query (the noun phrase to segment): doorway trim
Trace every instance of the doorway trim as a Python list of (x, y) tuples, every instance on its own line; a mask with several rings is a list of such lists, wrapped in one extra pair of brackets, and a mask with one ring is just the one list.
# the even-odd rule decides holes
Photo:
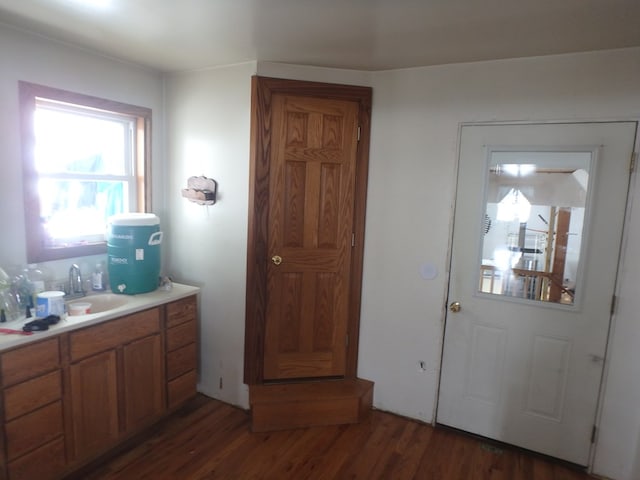
[(250, 385), (264, 383), (263, 370), (267, 295), (266, 291), (268, 252), (269, 182), (271, 146), (271, 102), (273, 94), (286, 94), (358, 102), (359, 139), (356, 156), (355, 204), (353, 224), (354, 236), (351, 266), (352, 273), (349, 288), (349, 319), (347, 331), (349, 340), (346, 355), (346, 378), (355, 378), (357, 371), (358, 341), (361, 299), (363, 258), (371, 115), (372, 89), (368, 87), (322, 83), (253, 76), (251, 84), (251, 106), (249, 212), (248, 224), (244, 359), (244, 383)]

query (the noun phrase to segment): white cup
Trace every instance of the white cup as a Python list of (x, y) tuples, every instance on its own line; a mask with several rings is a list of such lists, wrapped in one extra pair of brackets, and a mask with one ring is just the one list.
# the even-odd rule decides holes
[(62, 316), (64, 313), (64, 298), (65, 293), (61, 291), (45, 291), (37, 294), (36, 317), (46, 317), (50, 315), (55, 315)]
[(69, 311), (69, 314), (73, 316), (78, 315), (85, 315), (91, 313), (91, 303), (85, 302), (78, 302), (76, 303), (70, 303), (68, 307)]

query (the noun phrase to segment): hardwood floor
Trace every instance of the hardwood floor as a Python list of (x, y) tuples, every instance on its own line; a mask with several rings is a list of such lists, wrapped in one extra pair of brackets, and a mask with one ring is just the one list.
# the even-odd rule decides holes
[(373, 411), (369, 419), (361, 424), (310, 428), (264, 433), (250, 433), (248, 412), (200, 395), (193, 402), (167, 420), (162, 422), (120, 455), (70, 478), (88, 480), (139, 480), (144, 479), (165, 480), (241, 480), (252, 479), (295, 480), (318, 479), (403, 480), (585, 480), (593, 478), (584, 473), (514, 449), (497, 447), (460, 433), (426, 425), (380, 411)]

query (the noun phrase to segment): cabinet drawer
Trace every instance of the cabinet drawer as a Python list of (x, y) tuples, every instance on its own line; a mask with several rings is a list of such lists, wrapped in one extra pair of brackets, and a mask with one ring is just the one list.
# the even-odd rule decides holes
[(167, 304), (167, 328), (169, 328), (191, 320), (196, 320), (197, 306), (196, 296), (192, 296)]
[(192, 320), (167, 330), (166, 335), (166, 341), (167, 351), (172, 351), (191, 343), (195, 343), (197, 334), (196, 329), (196, 320)]
[(196, 391), (197, 377), (196, 372), (193, 370), (172, 380), (168, 384), (168, 405), (170, 409), (191, 398), (196, 395)]
[(60, 400), (54, 403), (7, 423), (5, 426), (7, 441), (7, 454), (9, 461), (36, 447), (40, 446), (50, 441), (63, 434), (63, 426), (62, 405)]
[(167, 354), (167, 378), (172, 379), (191, 370), (196, 370), (197, 359), (196, 344), (190, 344)]
[(5, 389), (4, 394), (5, 420), (7, 421), (19, 416), (27, 413), (61, 398), (61, 372), (57, 370), (49, 374), (38, 377)]
[(41, 447), (18, 459), (9, 463), (8, 467), (9, 475), (9, 480), (51, 480), (58, 479), (66, 464), (64, 439), (60, 438)]
[(60, 355), (58, 338), (53, 338), (3, 353), (1, 357), (1, 373), (3, 386), (11, 385), (34, 377), (53, 370), (59, 367), (60, 363)]
[(118, 346), (149, 335), (159, 331), (160, 319), (159, 308), (154, 308), (118, 319), (70, 333), (70, 342), (71, 362), (108, 349), (114, 348)]

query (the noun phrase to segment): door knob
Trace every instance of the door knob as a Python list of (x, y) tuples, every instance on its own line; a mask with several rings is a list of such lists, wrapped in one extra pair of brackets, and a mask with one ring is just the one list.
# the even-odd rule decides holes
[(454, 313), (456, 313), (460, 311), (461, 310), (461, 306), (460, 302), (456, 301), (453, 301), (449, 306), (450, 311)]
[(274, 255), (271, 260), (272, 260), (273, 264), (278, 265), (280, 265), (282, 262), (282, 257), (281, 257), (278, 255)]

